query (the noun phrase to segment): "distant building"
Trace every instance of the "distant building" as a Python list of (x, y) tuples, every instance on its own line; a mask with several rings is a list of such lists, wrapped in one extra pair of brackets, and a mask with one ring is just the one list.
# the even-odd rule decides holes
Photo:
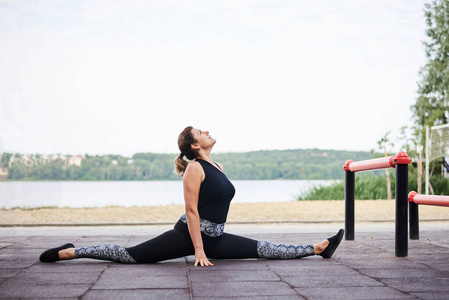
[(328, 153), (327, 152), (317, 153), (312, 152), (311, 155), (311, 156), (316, 157), (328, 157)]
[(69, 157), (68, 162), (68, 166), (75, 165), (79, 167), (81, 166), (82, 162), (82, 160), (86, 158), (84, 155), (76, 155), (78, 156), (73, 156)]

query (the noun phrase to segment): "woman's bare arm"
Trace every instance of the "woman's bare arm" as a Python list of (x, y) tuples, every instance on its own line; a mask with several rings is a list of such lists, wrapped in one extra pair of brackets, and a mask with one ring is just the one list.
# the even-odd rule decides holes
[(200, 186), (205, 177), (204, 172), (201, 166), (198, 162), (193, 162), (188, 165), (183, 177), (183, 182), (185, 205), (188, 227), (191, 238), (195, 251), (195, 266), (199, 265), (202, 266), (211, 266), (213, 265), (207, 258), (204, 251), (202, 237), (201, 238), (200, 220), (198, 210), (198, 201)]

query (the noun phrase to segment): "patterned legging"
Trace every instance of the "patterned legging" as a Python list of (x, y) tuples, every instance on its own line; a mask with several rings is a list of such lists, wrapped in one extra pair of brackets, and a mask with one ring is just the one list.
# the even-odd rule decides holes
[(278, 259), (286, 259), (299, 258), (314, 255), (314, 249), (313, 245), (300, 245), (278, 244), (274, 244), (269, 242), (263, 241), (257, 241), (257, 250), (258, 254), (261, 258)]
[(122, 263), (137, 263), (124, 247), (116, 245), (110, 244), (103, 245), (91, 246), (80, 248), (75, 248), (75, 258), (90, 258), (95, 259), (112, 261)]
[[(89, 258), (113, 261), (123, 263), (154, 263), (160, 261), (191, 255), (195, 253), (186, 224), (182, 222), (178, 222), (174, 229), (168, 231), (152, 239), (133, 247), (127, 248), (111, 244), (76, 248), (75, 253), (75, 258)], [(244, 237), (225, 233), (217, 237), (212, 237), (202, 233), (204, 249), (207, 257), (218, 259), (268, 258), (269, 259), (286, 259), (299, 258), (314, 255), (314, 250), (313, 245), (299, 245), (279, 244), (263, 241), (258, 241)]]
[[(264, 241), (257, 241), (257, 253), (260, 258), (279, 259), (288, 259), (306, 257), (314, 254), (314, 250), (313, 245), (301, 245), (275, 244)], [(75, 249), (75, 258), (87, 258), (112, 261), (122, 263), (132, 264), (137, 262), (128, 252), (124, 247), (112, 244), (106, 244), (104, 245), (100, 245), (84, 247)]]
[[(306, 257), (314, 254), (314, 250), (313, 245), (301, 245), (275, 244), (264, 241), (257, 241), (257, 253), (260, 258), (279, 259), (288, 259)], [(114, 261), (114, 262), (131, 264), (137, 262), (128, 252), (124, 247), (112, 244), (107, 244), (103, 245), (100, 245), (84, 247), (75, 249), (75, 258), (89, 258), (103, 260)]]

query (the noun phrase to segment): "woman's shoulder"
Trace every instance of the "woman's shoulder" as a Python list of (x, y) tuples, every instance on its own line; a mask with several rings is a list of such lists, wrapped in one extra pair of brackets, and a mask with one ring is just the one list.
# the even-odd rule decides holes
[(203, 168), (199, 162), (197, 161), (193, 161), (188, 164), (185, 171), (185, 175), (199, 175), (204, 174)]
[(183, 182), (200, 182), (204, 181), (205, 177), (205, 174), (203, 168), (199, 162), (195, 161), (191, 162), (187, 165), (183, 178)]
[(189, 169), (193, 171), (196, 170), (202, 170), (202, 167), (199, 161), (193, 161), (191, 162), (187, 165), (186, 170)]

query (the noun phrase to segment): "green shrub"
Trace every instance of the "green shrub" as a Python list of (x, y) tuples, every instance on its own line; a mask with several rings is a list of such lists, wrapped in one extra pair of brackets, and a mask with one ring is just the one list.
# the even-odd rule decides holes
[[(387, 199), (386, 177), (385, 175), (381, 175), (365, 173), (366, 174), (356, 174), (355, 179), (355, 200), (368, 200)], [(345, 194), (344, 195), (345, 184), (344, 179), (340, 181), (337, 181), (329, 186), (317, 186), (310, 189), (303, 195), (298, 198), (298, 200), (344, 200)], [(441, 176), (433, 176), (430, 181), (436, 195), (449, 195), (449, 179)], [(417, 191), (417, 177), (415, 172), (409, 172), (409, 191)], [(394, 173), (390, 171), (391, 189), (392, 198), (395, 198), (395, 177)], [(424, 181), (423, 183), (423, 193), (424, 191)]]

